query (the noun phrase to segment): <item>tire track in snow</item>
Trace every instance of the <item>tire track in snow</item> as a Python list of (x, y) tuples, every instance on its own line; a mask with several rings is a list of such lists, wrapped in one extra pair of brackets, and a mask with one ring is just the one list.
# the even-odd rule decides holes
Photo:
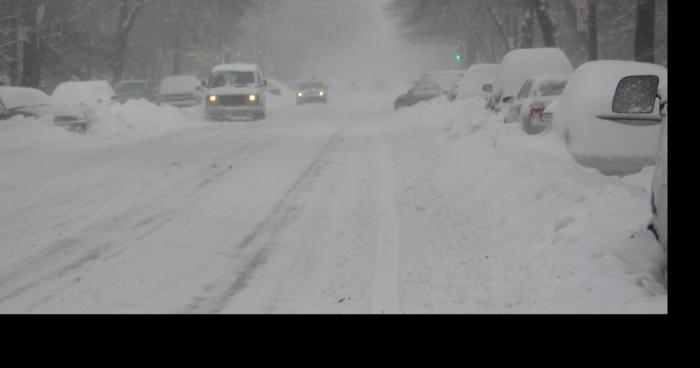
[[(135, 216), (120, 214), (87, 226), (82, 230), (78, 232), (81, 236), (74, 236), (53, 242), (44, 253), (34, 257), (15, 271), (0, 277), (0, 291), (14, 283), (19, 284), (8, 291), (0, 294), (0, 305), (17, 297), (48, 280), (59, 279), (74, 271), (78, 271), (87, 264), (95, 262), (105, 258), (113, 258), (127, 250), (122, 248), (114, 252), (109, 253), (114, 244), (126, 244), (134, 240), (141, 240), (158, 231), (170, 223), (189, 207), (189, 203), (197, 200), (196, 195), (209, 186), (218, 182), (230, 172), (229, 167), (219, 170), (199, 181), (193, 187), (186, 191), (183, 197), (190, 200), (179, 201), (179, 206), (165, 210), (156, 204), (163, 201), (162, 197), (143, 207), (148, 208), (154, 207), (159, 211), (154, 215), (140, 216), (141, 219), (132, 221), (130, 219), (139, 215), (143, 211), (138, 211)], [(90, 243), (98, 243), (102, 233), (116, 231), (100, 227), (101, 223), (114, 225), (115, 221), (120, 222), (136, 223), (134, 225), (126, 225), (122, 227), (140, 231), (129, 238), (95, 246), (89, 246)], [(256, 155), (284, 137), (277, 135), (261, 144), (249, 143), (230, 154), (237, 159), (230, 166), (237, 165)], [(29, 273), (28, 281), (21, 282)], [(166, 199), (165, 203), (173, 203)]]
[[(234, 247), (236, 254), (231, 257), (235, 259), (244, 258), (242, 271), (238, 272), (231, 283), (209, 286), (204, 290), (213, 296), (196, 298), (194, 302), (183, 312), (187, 314), (214, 314), (219, 313), (242, 291), (247, 287), (258, 270), (265, 264), (274, 244), (274, 240), (283, 230), (296, 221), (305, 207), (294, 203), (304, 193), (310, 190), (313, 184), (320, 175), (324, 162), (325, 157), (333, 150), (336, 145), (345, 141), (340, 137), (344, 129), (340, 129), (325, 143), (318, 154), (286, 192), (268, 216)], [(253, 245), (258, 245), (257, 250), (249, 251)]]
[(399, 258), (400, 254), (399, 243), (399, 225), (396, 204), (396, 179), (395, 168), (391, 152), (390, 144), (386, 139), (382, 138), (380, 143), (381, 147), (379, 152), (381, 164), (381, 186), (378, 200), (380, 221), (376, 247), (376, 251), (372, 284), (370, 313), (375, 314), (396, 314), (401, 313), (399, 295)]

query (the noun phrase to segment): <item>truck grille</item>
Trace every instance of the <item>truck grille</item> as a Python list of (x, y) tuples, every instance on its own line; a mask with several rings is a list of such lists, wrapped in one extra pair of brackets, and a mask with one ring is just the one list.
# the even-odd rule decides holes
[(224, 106), (246, 106), (252, 104), (248, 102), (248, 95), (234, 95), (230, 96), (219, 96), (219, 105)]

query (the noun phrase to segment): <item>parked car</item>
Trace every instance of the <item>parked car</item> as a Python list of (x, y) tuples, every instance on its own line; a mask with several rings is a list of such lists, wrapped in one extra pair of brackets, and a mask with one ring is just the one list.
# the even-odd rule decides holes
[(573, 75), (560, 99), (554, 118), (554, 124), (561, 133), (571, 154), (581, 165), (597, 169), (607, 175), (625, 175), (639, 172), (643, 167), (655, 164), (662, 118), (660, 112), (660, 103), (657, 97), (659, 88), (667, 85), (667, 69), (660, 65), (625, 61), (595, 61), (581, 65)]
[(395, 103), (395, 110), (398, 110), (404, 107), (408, 107), (413, 106), (422, 101), (428, 101), (438, 97), (447, 95), (445, 90), (435, 82), (431, 81), (423, 81), (418, 83), (406, 93), (398, 97)]
[(190, 75), (183, 75), (181, 76), (171, 76), (163, 79), (158, 89), (158, 103), (178, 107), (191, 107), (202, 103), (206, 91), (202, 84), (204, 84), (196, 76)]
[(537, 134), (546, 129), (548, 125), (543, 120), (544, 110), (557, 98), (562, 94), (570, 77), (569, 75), (551, 75), (543, 74), (528, 79), (524, 84), (517, 96), (515, 101), (511, 104), (505, 118), (506, 123), (520, 122), (526, 133), (531, 134)]
[(80, 112), (68, 106), (58, 104), (49, 96), (43, 92), (37, 89), (20, 87), (0, 87), (0, 100), (2, 100), (3, 118), (9, 118), (15, 116), (42, 117), (47, 116), (51, 117), (56, 125), (67, 129), (71, 131), (84, 132), (88, 130), (88, 122), (84, 115)]
[(109, 82), (103, 80), (101, 81), (84, 81), (76, 82), (72, 81), (59, 84), (54, 90), (51, 96), (57, 103), (69, 106), (79, 110), (88, 115), (92, 114), (99, 106), (110, 103), (115, 94)]
[(297, 105), (302, 105), (307, 103), (316, 102), (326, 104), (328, 103), (328, 89), (326, 85), (322, 82), (317, 80), (308, 81), (302, 82), (298, 85), (297, 90), (296, 97)]
[(459, 83), (456, 99), (467, 99), (477, 97), (481, 97), (487, 100), (490, 98), (493, 93), (493, 89), (496, 84), (500, 67), (498, 64), (475, 64), (468, 69)]
[(145, 80), (129, 80), (117, 83), (114, 87), (115, 96), (111, 99), (123, 104), (130, 100), (135, 100), (144, 99), (154, 103), (156, 100), (153, 95), (149, 82)]
[(453, 101), (456, 97), (459, 83), (467, 71), (455, 70), (451, 70), (449, 71), (433, 71), (425, 73), (418, 81), (418, 83), (425, 82), (436, 82), (445, 93), (450, 101)]
[(206, 116), (208, 120), (217, 121), (238, 117), (248, 117), (254, 120), (266, 119), (266, 90), (267, 83), (259, 67), (253, 64), (226, 64), (215, 66), (212, 70), (209, 80), (206, 103)]
[(276, 96), (283, 96), (288, 88), (281, 82), (277, 80), (267, 78), (268, 84), (266, 90), (269, 93)]
[(662, 104), (665, 108), (662, 108), (662, 115), (663, 119), (661, 127), (659, 146), (659, 151), (656, 158), (656, 169), (652, 184), (652, 195), (651, 199), (652, 217), (650, 228), (667, 252), (668, 240), (668, 110), (666, 98), (661, 93)]
[(498, 112), (503, 111), (507, 112), (509, 107), (515, 100), (517, 94), (527, 79), (534, 75), (545, 74), (571, 74), (574, 70), (570, 61), (563, 51), (557, 48), (535, 48), (531, 49), (519, 49), (511, 51), (505, 55), (502, 61), (497, 84), (494, 89), (494, 94), (488, 104), (488, 107)]

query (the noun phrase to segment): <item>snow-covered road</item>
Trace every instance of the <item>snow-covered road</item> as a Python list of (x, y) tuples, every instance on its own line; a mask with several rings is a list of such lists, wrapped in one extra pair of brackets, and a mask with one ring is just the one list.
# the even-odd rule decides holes
[(552, 135), (527, 137), (512, 126), (496, 125), (477, 103), (436, 101), (397, 113), (392, 110), (393, 95), (348, 95), (335, 97), (328, 106), (285, 106), (273, 110), (265, 122), (206, 123), (193, 118), (193, 124), (148, 138), (109, 142), (71, 138), (43, 146), (16, 144), (0, 148), (0, 313), (444, 313), (667, 312), (666, 292), (660, 280), (666, 257), (645, 228), (651, 170), (629, 178), (609, 178), (576, 166), (563, 152)]

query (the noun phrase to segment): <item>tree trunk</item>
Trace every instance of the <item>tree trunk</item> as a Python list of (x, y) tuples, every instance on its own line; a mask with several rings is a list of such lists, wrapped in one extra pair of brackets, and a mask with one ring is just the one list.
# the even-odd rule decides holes
[(636, 17), (637, 17), (636, 24), (635, 51), (635, 60), (643, 62), (654, 63), (655, 59), (655, 18), (656, 4), (655, 0), (637, 0)]
[(587, 27), (588, 31), (588, 39), (589, 61), (594, 61), (599, 59), (598, 51), (598, 21), (597, 23), (598, 14), (597, 10), (598, 6), (598, 0), (588, 0), (588, 15), (589, 15)]
[(146, 4), (150, 3), (151, 0), (138, 0), (133, 7), (129, 6), (131, 0), (122, 0), (119, 17), (119, 22), (117, 30), (115, 51), (112, 63), (113, 67), (113, 82), (118, 82), (124, 79), (126, 53), (128, 46), (129, 37), (139, 13)]
[(553, 19), (550, 13), (549, 4), (548, 0), (535, 0), (535, 9), (540, 26), (542, 31), (545, 47), (556, 47), (556, 42), (555, 35), (556, 27)]
[(175, 33), (174, 59), (173, 64), (173, 75), (180, 75), (182, 71), (182, 32), (182, 23), (184, 20), (184, 11), (183, 7), (182, 2), (178, 2), (178, 12)]
[(24, 41), (24, 46), (23, 69), (21, 85), (26, 87), (39, 88), (41, 81), (41, 63), (40, 40), (40, 26), (43, 14), (43, 3), (39, 0), (30, 0), (25, 3), (24, 21), (27, 32), (26, 41)]
[(521, 26), (521, 35), (519, 45), (520, 48), (532, 48), (534, 45), (534, 12), (536, 4), (536, 0), (528, 0), (525, 6), (526, 6)]
[(572, 2), (572, 0), (560, 0), (561, 3), (565, 11), (573, 29), (577, 29), (576, 33), (581, 43), (586, 49), (588, 52), (589, 45), (589, 41), (585, 33), (577, 30), (578, 26), (577, 11)]
[(12, 42), (8, 48), (10, 61), (9, 69), (9, 76), (11, 80), (11, 85), (15, 86), (20, 84), (19, 67), (19, 50), (20, 46), (19, 37), (19, 24), (18, 20), (20, 16), (19, 3), (12, 1), (14, 2), (10, 2), (10, 31), (9, 35)]

